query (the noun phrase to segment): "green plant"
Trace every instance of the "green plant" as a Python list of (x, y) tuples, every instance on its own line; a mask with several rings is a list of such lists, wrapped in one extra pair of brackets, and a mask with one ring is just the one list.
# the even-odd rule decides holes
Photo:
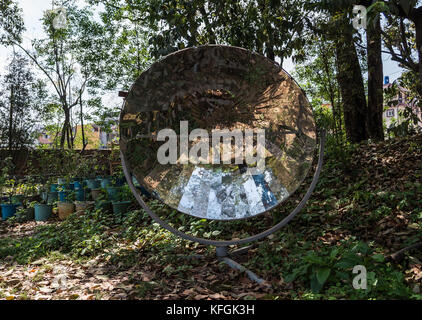
[(121, 187), (118, 198), (119, 201), (131, 201), (135, 200), (132, 192), (129, 186), (127, 185), (125, 185)]
[(13, 190), (13, 188), (15, 184), (15, 180), (14, 179), (10, 179), (10, 176), (14, 167), (11, 157), (7, 157), (3, 162), (3, 166), (1, 170), (0, 179), (0, 184), (1, 196), (7, 195), (9, 198), (9, 202), (10, 200), (10, 195), (14, 193), (10, 191), (11, 186)]
[[(396, 270), (389, 264), (386, 265), (384, 255), (375, 252), (367, 243), (354, 241), (354, 239), (340, 241), (342, 243), (336, 247), (320, 248), (317, 250), (309, 251), (302, 257), (298, 263), (291, 268), (291, 273), (286, 276), (285, 281), (292, 282), (297, 280), (308, 281), (312, 294), (312, 298), (318, 298), (320, 293), (326, 290), (328, 294), (338, 294), (339, 289), (347, 293), (348, 297), (361, 299), (375, 294), (382, 297), (397, 298), (409, 296), (411, 293), (409, 288), (405, 284), (404, 279), (404, 275)], [(354, 275), (352, 272), (353, 268), (359, 265), (367, 267), (367, 290), (357, 290), (352, 287), (352, 283)]]

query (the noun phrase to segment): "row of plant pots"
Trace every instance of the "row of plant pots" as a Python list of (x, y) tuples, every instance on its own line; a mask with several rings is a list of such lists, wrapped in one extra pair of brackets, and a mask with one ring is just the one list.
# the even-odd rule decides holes
[[(23, 209), (23, 214), (25, 219), (27, 220), (46, 221), (51, 215), (53, 205), (36, 204), (32, 207), (28, 207)], [(6, 220), (13, 217), (17, 215), (17, 209), (23, 205), (15, 203), (8, 203), (6, 204), (1, 204), (1, 214), (2, 220)]]
[[(81, 213), (94, 208), (109, 212), (113, 212), (116, 214), (121, 214), (125, 213), (132, 202), (123, 200), (120, 194), (124, 181), (123, 179), (114, 179), (114, 181), (110, 178), (97, 177), (97, 179), (75, 179), (70, 184), (68, 179), (58, 179), (57, 184), (50, 184), (41, 195), (43, 203), (38, 203), (25, 209), (25, 216), (27, 220), (46, 221), (51, 217), (54, 205), (57, 203), (57, 209), (59, 218), (64, 219), (73, 213)], [(1, 204), (2, 219), (5, 220), (15, 216), (18, 207), (22, 207), (22, 203), (24, 199), (20, 196), (13, 196), (11, 203)]]

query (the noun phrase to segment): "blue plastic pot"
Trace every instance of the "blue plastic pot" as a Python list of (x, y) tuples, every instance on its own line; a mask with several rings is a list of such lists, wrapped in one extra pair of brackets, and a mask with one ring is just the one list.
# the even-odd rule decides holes
[(1, 204), (1, 208), (2, 220), (6, 220), (12, 217), (16, 214), (16, 207), (19, 205), (15, 204)]
[(50, 192), (56, 192), (58, 187), (58, 184), (51, 184), (50, 187)]
[(69, 192), (67, 191), (59, 191), (58, 193), (60, 203), (61, 202), (66, 202)]
[(51, 217), (52, 213), (52, 206), (48, 205), (41, 204), (37, 204), (34, 206), (35, 220), (38, 221), (46, 221)]
[(76, 201), (85, 201), (85, 190), (81, 188), (75, 191), (75, 197)]
[(76, 182), (73, 182), (74, 188), (75, 190), (82, 189), (83, 187), (82, 183), (78, 181), (74, 181)]

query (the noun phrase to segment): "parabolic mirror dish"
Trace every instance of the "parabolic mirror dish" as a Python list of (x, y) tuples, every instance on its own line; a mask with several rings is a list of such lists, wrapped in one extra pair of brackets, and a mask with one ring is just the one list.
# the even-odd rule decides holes
[[(125, 102), (120, 121), (120, 146), (129, 170), (144, 187), (164, 203), (182, 212), (196, 217), (217, 220), (234, 220), (255, 216), (274, 208), (288, 198), (302, 183), (311, 166), (316, 142), (316, 129), (311, 107), (304, 93), (296, 83), (284, 70), (268, 59), (244, 49), (227, 46), (210, 45), (182, 50), (172, 54), (155, 63), (139, 77), (131, 89)], [(258, 157), (258, 132), (265, 132), (264, 147), (259, 154), (264, 156), (264, 166), (245, 161), (247, 149), (252, 156)], [(165, 146), (169, 148), (164, 154), (169, 157), (177, 151), (177, 163), (162, 164), (157, 155)], [(242, 133), (228, 142), (218, 138), (216, 143), (212, 133), (223, 132)], [(164, 140), (158, 136), (165, 129), (172, 129), (177, 136), (177, 145), (169, 137)], [(209, 145), (209, 153), (204, 155), (197, 153), (200, 143)], [(195, 136), (195, 128), (208, 132), (210, 136)], [(193, 154), (200, 154), (200, 161), (188, 161)], [(248, 141), (253, 143), (253, 153), (246, 145)], [(252, 132), (253, 140), (246, 139), (247, 132)], [(220, 151), (221, 161), (212, 161)]]

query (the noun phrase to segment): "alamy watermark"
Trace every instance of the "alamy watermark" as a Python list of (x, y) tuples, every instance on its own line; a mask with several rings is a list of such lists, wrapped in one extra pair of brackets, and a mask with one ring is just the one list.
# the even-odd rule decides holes
[(47, 11), (47, 14), (52, 15), (54, 15), (54, 18), (52, 24), (53, 24), (53, 28), (57, 30), (66, 29), (68, 25), (67, 15), (67, 11), (66, 8), (61, 7), (56, 9), (50, 10)]
[[(161, 142), (166, 142), (158, 148), (157, 157), (158, 162), (163, 165), (172, 164), (222, 164), (232, 164), (234, 157), (234, 164), (240, 165), (245, 163), (250, 166), (255, 166), (262, 173), (265, 169), (266, 144), (265, 133), (265, 129), (247, 129), (243, 130), (237, 129), (231, 131), (227, 129), (223, 130), (216, 129), (212, 130), (211, 136), (207, 130), (201, 129), (195, 129), (189, 134), (188, 121), (180, 121), (180, 133), (179, 137), (173, 129), (163, 129), (158, 132), (156, 139)], [(189, 142), (193, 144), (189, 150)], [(252, 167), (250, 171), (254, 171)], [(254, 142), (256, 139), (256, 146)]]
[(355, 15), (353, 19), (353, 26), (356, 30), (363, 29), (361, 28), (366, 29), (367, 27), (367, 9), (365, 6), (361, 5), (355, 5), (353, 9), (353, 14)]
[(353, 282), (352, 284), (354, 289), (358, 290), (361, 289), (366, 290), (367, 288), (367, 270), (365, 266), (360, 265), (356, 265), (353, 269), (353, 274), (357, 274), (358, 275), (353, 278)]
[(60, 266), (54, 268), (53, 273), (54, 274), (56, 275), (53, 280), (51, 284), (51, 286), (53, 289), (60, 290), (66, 290), (67, 288), (67, 279), (66, 270), (64, 267)]

